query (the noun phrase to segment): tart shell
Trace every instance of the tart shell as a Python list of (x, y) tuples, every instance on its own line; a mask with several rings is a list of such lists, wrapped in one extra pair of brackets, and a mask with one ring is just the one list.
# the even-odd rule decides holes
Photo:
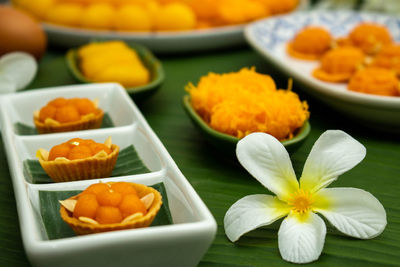
[(34, 117), (34, 123), (39, 134), (51, 133), (62, 132), (75, 131), (92, 129), (96, 129), (101, 127), (102, 122), (104, 114), (103, 110), (97, 109), (95, 113), (89, 118), (82, 119), (78, 121), (66, 123), (61, 123), (58, 125), (50, 125), (40, 121), (35, 115)]
[[(75, 233), (79, 235), (83, 235), (97, 233), (119, 230), (138, 228), (148, 227), (152, 223), (162, 204), (162, 198), (160, 193), (156, 190), (154, 188), (139, 184), (131, 183), (137, 192), (138, 196), (140, 198), (150, 193), (154, 193), (154, 198), (153, 202), (147, 211), (145, 215), (141, 217), (128, 222), (111, 224), (92, 224), (83, 222), (73, 217), (72, 213), (65, 208), (61, 204), (60, 210), (60, 214), (62, 219), (72, 228)], [(76, 195), (68, 199), (78, 199), (79, 195)]]
[(45, 171), (50, 177), (54, 182), (62, 182), (82, 180), (109, 177), (114, 169), (118, 157), (119, 151), (119, 147), (114, 144), (111, 147), (112, 152), (105, 157), (92, 157), (84, 159), (70, 160), (57, 160), (48, 161), (41, 159), (38, 160)]

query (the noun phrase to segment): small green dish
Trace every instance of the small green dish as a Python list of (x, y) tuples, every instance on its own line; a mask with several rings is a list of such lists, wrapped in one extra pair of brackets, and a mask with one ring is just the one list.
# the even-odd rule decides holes
[[(136, 99), (141, 99), (154, 93), (159, 87), (163, 81), (165, 77), (164, 70), (161, 63), (153, 54), (150, 50), (143, 46), (138, 44), (130, 43), (129, 42), (128, 46), (134, 50), (135, 50), (146, 67), (150, 72), (151, 76), (151, 80), (149, 84), (134, 87), (126, 88), (127, 93)], [(66, 61), (68, 68), (77, 80), (83, 83), (94, 83), (94, 81), (91, 81), (84, 76), (79, 67), (79, 58), (77, 53), (78, 49), (70, 49), (66, 55)]]
[[(218, 148), (223, 151), (227, 151), (230, 153), (234, 153), (239, 138), (217, 131), (211, 128), (197, 113), (193, 108), (190, 102), (190, 96), (186, 94), (183, 98), (183, 103), (185, 110), (194, 124), (204, 135), (207, 140)], [(283, 141), (281, 142), (289, 152), (293, 152), (305, 139), (308, 135), (311, 128), (310, 124), (307, 120), (301, 128), (300, 128), (298, 132), (292, 139)]]

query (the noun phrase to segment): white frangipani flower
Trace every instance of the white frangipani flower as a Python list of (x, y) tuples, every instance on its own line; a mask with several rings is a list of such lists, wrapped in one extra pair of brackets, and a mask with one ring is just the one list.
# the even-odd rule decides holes
[(12, 93), (18, 90), (25, 88), (34, 78), (36, 74), (38, 66), (36, 61), (33, 56), (27, 53), (23, 52), (13, 52), (4, 55), (0, 57), (0, 94)]
[(325, 188), (339, 177), (338, 176), (351, 169), (365, 157), (366, 151), (364, 146), (343, 131), (333, 130), (324, 132), (314, 145), (307, 159), (299, 183), (296, 178), (288, 153), (280, 142), (270, 135), (263, 133), (253, 133), (240, 140), (237, 146), (236, 153), (239, 160), (243, 167), (263, 185), (276, 195), (250, 195), (243, 198), (234, 203), (227, 212), (224, 219), (225, 233), (232, 242), (236, 241), (244, 234), (259, 227), (268, 225), (285, 216), (278, 233), (278, 241), (280, 253), (284, 260), (296, 263), (307, 263), (318, 259), (323, 249), (326, 232), (325, 222), (315, 213), (320, 213), (341, 232), (350, 236), (363, 239), (372, 238), (382, 233), (387, 223), (385, 210), (379, 201), (371, 194), (363, 190), (354, 188)]

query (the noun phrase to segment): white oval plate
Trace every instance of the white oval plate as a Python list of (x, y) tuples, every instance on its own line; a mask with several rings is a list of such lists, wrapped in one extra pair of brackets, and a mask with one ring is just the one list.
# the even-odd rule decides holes
[[(201, 51), (236, 46), (245, 43), (243, 36), (243, 30), (245, 25), (240, 25), (217, 27), (210, 29), (188, 31), (164, 32), (153, 32), (149, 33), (143, 32), (122, 32), (99, 30), (90, 30), (74, 28), (51, 24), (43, 23), (43, 26), (48, 35), (49, 42), (58, 46), (66, 48), (70, 48), (82, 45), (93, 40), (108, 40), (117, 39), (129, 42), (137, 42), (145, 46), (154, 52), (159, 53), (171, 53), (195, 51)], [(303, 10), (307, 8), (309, 4), (309, 0), (301, 0), (297, 10)]]
[(294, 78), (306, 85), (305, 90), (338, 111), (352, 117), (358, 121), (368, 126), (387, 131), (400, 132), (400, 97), (393, 97), (373, 95), (359, 93), (347, 90), (347, 84), (337, 84), (320, 81), (311, 75), (312, 70), (318, 66), (319, 62), (297, 60), (289, 56), (286, 52), (286, 45), (288, 41), (292, 39), (297, 32), (307, 25), (317, 25), (325, 27), (336, 37), (347, 35), (350, 30), (356, 25), (364, 21), (376, 22), (385, 25), (390, 31), (396, 42), (400, 41), (400, 18), (371, 13), (363, 13), (348, 11), (315, 11), (313, 12), (301, 12), (294, 14), (256, 22), (245, 28), (245, 36), (250, 45), (263, 56)]

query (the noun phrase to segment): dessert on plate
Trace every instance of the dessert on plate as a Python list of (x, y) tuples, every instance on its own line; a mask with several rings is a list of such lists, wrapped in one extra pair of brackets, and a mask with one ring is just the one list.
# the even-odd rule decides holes
[(122, 182), (116, 182), (102, 183), (92, 184), (81, 193), (64, 200), (60, 201), (61, 206), (60, 209), (61, 218), (79, 235), (127, 229), (146, 227), (150, 225), (153, 221), (162, 204), (162, 198), (160, 193), (152, 187), (134, 183)]
[(98, 143), (89, 139), (74, 138), (56, 146), (52, 147), (50, 151), (43, 149), (38, 149), (36, 156), (38, 157), (40, 165), (41, 165), (50, 178), (56, 182), (73, 181), (78, 180), (100, 178), (109, 177), (114, 169), (119, 152), (119, 146), (112, 144), (111, 137), (108, 137), (104, 144)]
[(363, 93), (379, 95), (388, 96), (400, 96), (400, 81), (396, 76), (395, 71), (377, 67), (368, 67), (360, 70), (354, 74), (349, 82), (348, 87), (349, 90), (358, 92)]
[(324, 81), (331, 82), (343, 82), (348, 81), (358, 68), (362, 67), (365, 57), (365, 56), (361, 49), (356, 47), (348, 46), (341, 46), (334, 49), (330, 50), (322, 57), (320, 62), (320, 66), (313, 71), (312, 75), (316, 78)]
[(34, 112), (34, 123), (39, 133), (47, 133), (62, 132), (83, 130), (100, 128), (103, 120), (104, 112), (99, 108), (97, 102), (86, 98), (75, 98), (67, 99), (60, 97), (49, 102), (39, 110)]
[(310, 26), (306, 27), (296, 34), (296, 35), (292, 41), (288, 43), (287, 47), (287, 51), (289, 55), (295, 58), (306, 60), (317, 60), (332, 47), (333, 39), (329, 31), (328, 31), (322, 27), (316, 26)]

